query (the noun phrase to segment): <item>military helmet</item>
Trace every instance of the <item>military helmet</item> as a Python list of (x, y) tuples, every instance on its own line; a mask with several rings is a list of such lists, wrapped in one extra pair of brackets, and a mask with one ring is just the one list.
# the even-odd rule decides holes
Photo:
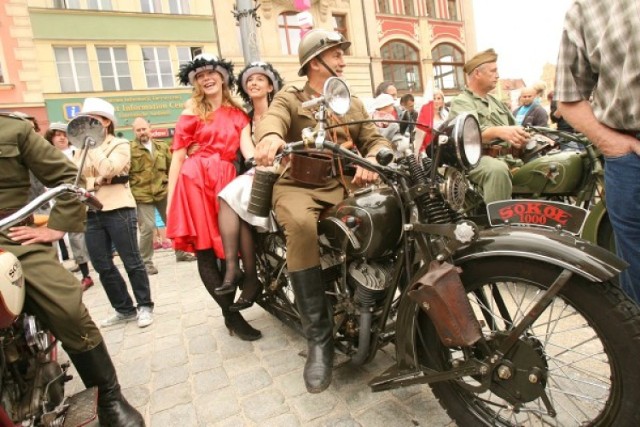
[(306, 75), (306, 65), (314, 58), (323, 52), (338, 45), (344, 50), (348, 49), (352, 42), (346, 40), (341, 33), (336, 32), (323, 29), (314, 29), (305, 34), (300, 42), (298, 49), (300, 68), (297, 75), (302, 76)]

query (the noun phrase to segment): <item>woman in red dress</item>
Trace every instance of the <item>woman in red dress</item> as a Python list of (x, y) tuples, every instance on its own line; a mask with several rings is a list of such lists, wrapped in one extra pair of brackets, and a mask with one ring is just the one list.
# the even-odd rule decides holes
[(195, 57), (192, 61), (181, 66), (178, 78), (183, 85), (192, 85), (194, 89), (192, 97), (177, 122), (172, 148), (173, 153), (169, 176), (167, 236), (172, 239), (176, 250), (195, 252), (200, 276), (207, 290), (219, 305), (230, 333), (234, 333), (243, 340), (255, 340), (261, 337), (260, 331), (252, 328), (238, 312), (230, 312), (229, 307), (233, 302), (235, 293), (221, 294), (215, 291), (223, 285), (218, 261), (224, 258), (224, 251), (221, 240), (218, 222), (219, 205), (217, 198), (218, 192), (236, 177), (235, 163), (238, 149), (245, 151), (252, 146), (248, 115), (232, 100), (230, 92), (234, 87), (233, 65), (229, 62), (208, 54), (202, 54)]

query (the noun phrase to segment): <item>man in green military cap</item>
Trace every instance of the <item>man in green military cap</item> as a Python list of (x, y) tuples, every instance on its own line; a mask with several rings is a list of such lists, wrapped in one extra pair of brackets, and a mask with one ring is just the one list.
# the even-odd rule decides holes
[[(100, 333), (82, 301), (82, 287), (78, 280), (59, 263), (51, 243), (61, 239), (66, 232), (83, 232), (85, 227), (86, 207), (74, 197), (67, 198), (61, 197), (56, 202), (50, 213), (47, 226), (33, 227), (33, 216), (6, 231), (0, 232), (0, 248), (15, 255), (21, 263), (26, 284), (25, 310), (37, 316), (62, 344), (86, 387), (98, 386), (98, 412), (100, 424), (114, 426), (144, 426), (144, 420), (137, 410), (130, 405), (121, 393), (115, 369)], [(26, 204), (28, 200), (30, 184), (29, 171), (48, 188), (75, 181), (77, 167), (61, 152), (34, 131), (32, 124), (20, 118), (0, 114), (0, 171), (0, 219), (7, 217)]]
[[(139, 248), (148, 275), (158, 274), (158, 270), (153, 263), (154, 247), (153, 249), (154, 232), (156, 228), (155, 210), (157, 209), (165, 225), (166, 219), (168, 184), (168, 174), (171, 162), (171, 155), (168, 144), (151, 139), (151, 130), (149, 122), (141, 116), (133, 121), (132, 126), (135, 136), (130, 145), (131, 151), (131, 163), (129, 174), (131, 191), (136, 201), (136, 208), (140, 232)], [(177, 262), (188, 261), (195, 261), (195, 256), (180, 250), (175, 252)]]
[[(467, 88), (452, 100), (449, 119), (465, 112), (470, 112), (478, 119), (482, 133), (483, 154), (497, 153), (490, 149), (489, 143), (499, 140), (504, 148), (503, 152), (497, 154), (510, 154), (513, 147), (518, 148), (526, 142), (529, 136), (521, 126), (517, 126), (515, 119), (505, 105), (490, 93), (497, 85), (499, 78), (497, 63), (498, 54), (492, 49), (488, 49), (475, 55), (465, 63), (463, 70), (467, 76)], [(506, 162), (487, 155), (482, 155), (479, 165), (469, 173), (469, 178), (481, 189), (485, 203), (511, 198), (512, 187), (510, 170)]]

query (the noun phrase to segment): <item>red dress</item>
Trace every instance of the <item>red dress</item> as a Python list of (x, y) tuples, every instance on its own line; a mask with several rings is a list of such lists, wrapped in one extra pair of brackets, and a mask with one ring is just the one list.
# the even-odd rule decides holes
[(181, 115), (178, 120), (172, 145), (172, 150), (186, 148), (196, 143), (200, 146), (198, 150), (186, 158), (183, 164), (174, 190), (167, 220), (166, 237), (173, 239), (175, 249), (192, 252), (213, 248), (218, 258), (223, 259), (224, 253), (218, 225), (219, 206), (216, 194), (237, 176), (233, 162), (239, 147), (241, 131), (249, 123), (249, 119), (243, 111), (231, 106), (222, 106), (212, 114), (213, 119), (203, 122), (198, 116)]

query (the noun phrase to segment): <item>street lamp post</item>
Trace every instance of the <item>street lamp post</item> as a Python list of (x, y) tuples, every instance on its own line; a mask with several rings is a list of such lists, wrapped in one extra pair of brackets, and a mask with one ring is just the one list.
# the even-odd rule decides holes
[[(232, 13), (240, 28), (241, 41), (245, 64), (259, 60), (260, 56), (257, 40), (256, 29), (261, 24), (260, 19), (257, 15), (257, 11), (260, 6), (257, 0), (237, 0)], [(251, 4), (255, 2), (255, 7)]]

